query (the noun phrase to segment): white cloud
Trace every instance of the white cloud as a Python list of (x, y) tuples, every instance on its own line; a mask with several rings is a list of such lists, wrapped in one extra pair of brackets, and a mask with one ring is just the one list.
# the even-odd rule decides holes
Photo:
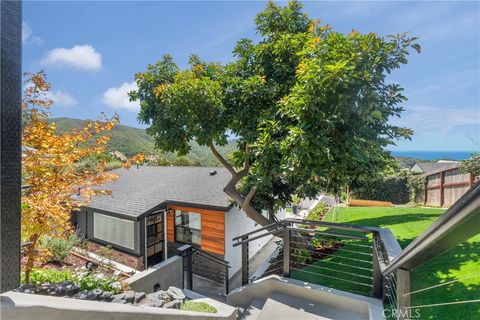
[(56, 105), (64, 107), (71, 107), (76, 106), (78, 102), (73, 96), (66, 92), (58, 91), (54, 91), (49, 93), (49, 98), (53, 100), (54, 101), (54, 105)]
[(435, 130), (446, 131), (450, 131), (456, 128), (467, 126), (477, 126), (480, 122), (480, 107), (456, 107), (442, 108), (433, 106), (420, 105), (416, 106), (408, 106), (402, 114), (401, 118), (392, 118), (392, 122), (396, 125), (405, 126), (411, 128), (415, 131), (430, 131)]
[(93, 71), (101, 69), (102, 65), (101, 54), (95, 50), (92, 46), (88, 45), (77, 45), (71, 48), (56, 48), (48, 52), (42, 60), (41, 63), (42, 65), (47, 66), (70, 67), (82, 70), (89, 70)]
[(128, 83), (126, 82), (117, 87), (112, 87), (105, 91), (103, 95), (103, 100), (104, 104), (117, 109), (125, 109), (138, 112), (140, 110), (140, 106), (138, 102), (133, 102), (129, 101), (128, 91), (129, 92), (133, 90), (137, 90), (138, 88), (135, 82)]
[(22, 22), (22, 43), (25, 44), (30, 43), (41, 44), (42, 42), (41, 38), (38, 37), (33, 35), (31, 27), (25, 22)]

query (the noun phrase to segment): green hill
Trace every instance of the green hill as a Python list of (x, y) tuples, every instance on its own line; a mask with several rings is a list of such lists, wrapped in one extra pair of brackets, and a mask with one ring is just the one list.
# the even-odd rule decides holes
[[(205, 166), (215, 166), (220, 165), (207, 147), (200, 146), (196, 143), (191, 143), (191, 151), (186, 157), (178, 158), (175, 154), (169, 153), (162, 153), (155, 149), (153, 138), (148, 135), (144, 129), (137, 128), (123, 125), (117, 125), (110, 133), (111, 139), (106, 148), (110, 151), (118, 151), (129, 157), (139, 152), (143, 152), (147, 155), (158, 155), (167, 162), (174, 162), (177, 164), (193, 164)], [(63, 118), (52, 118), (51, 121), (56, 123), (58, 132), (66, 131), (75, 128), (81, 128), (85, 120), (61, 117)], [(226, 146), (219, 147), (219, 151), (225, 156), (234, 151), (235, 146), (231, 143)]]

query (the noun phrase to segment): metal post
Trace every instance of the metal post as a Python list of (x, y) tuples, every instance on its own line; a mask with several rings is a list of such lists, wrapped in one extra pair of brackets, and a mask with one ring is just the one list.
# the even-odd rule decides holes
[(22, 21), (21, 17), (22, 7), (22, 1), (1, 1), (0, 8), (0, 47), (1, 52), (0, 103), (0, 208), (0, 285), (0, 292), (4, 292), (18, 287), (20, 283), (20, 253), (21, 247), (20, 243), (21, 195), (21, 136), (22, 132), (21, 113), (21, 92), (22, 88), (21, 69), (22, 29)]
[(290, 235), (291, 231), (289, 226), (285, 226), (284, 231), (284, 235), (283, 240), (284, 244), (283, 253), (283, 275), (286, 277), (290, 277)]
[(227, 264), (225, 267), (225, 279), (224, 288), (225, 294), (226, 296), (229, 292), (229, 270), (228, 270), (229, 268)]
[(372, 297), (380, 299), (383, 297), (383, 276), (381, 271), (379, 258), (380, 258), (379, 248), (376, 246), (380, 244), (379, 243), (378, 234), (374, 233), (373, 245), (372, 264), (372, 274), (373, 286)]
[(405, 269), (397, 269), (397, 311), (397, 315), (399, 320), (406, 320), (411, 319), (409, 315), (411, 314), (411, 309), (406, 309), (411, 306), (411, 300), (410, 295), (403, 295), (410, 292), (410, 271)]
[(183, 283), (183, 287), (188, 289), (191, 290), (193, 289), (193, 261), (192, 257), (193, 251), (193, 247), (190, 245), (183, 245), (183, 246), (177, 249), (177, 255), (181, 256), (183, 257), (182, 261), (183, 265), (182, 269), (187, 271), (186, 272), (187, 282), (186, 287)]
[(240, 239), (243, 241), (242, 244), (242, 285), (244, 285), (248, 284), (249, 280), (249, 243), (244, 241), (248, 240), (248, 236), (244, 236)]

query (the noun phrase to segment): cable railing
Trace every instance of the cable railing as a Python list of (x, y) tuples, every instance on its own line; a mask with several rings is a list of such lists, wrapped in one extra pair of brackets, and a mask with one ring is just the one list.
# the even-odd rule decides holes
[[(242, 246), (242, 284), (248, 283), (250, 274), (248, 259), (249, 244), (253, 241), (269, 236), (275, 236), (279, 237), (277, 252), (271, 257), (267, 267), (262, 270), (262, 277), (273, 274), (289, 277), (346, 291), (369, 296), (376, 296), (374, 281), (375, 279), (374, 271), (380, 268), (373, 266), (376, 262), (373, 246), (374, 241), (381, 233), (390, 241), (394, 241), (393, 235), (380, 228), (372, 228), (346, 224), (342, 224), (296, 219), (288, 219), (272, 224), (234, 239), (234, 246)], [(255, 277), (261, 276), (256, 272)]]
[[(480, 235), (473, 253), (452, 254), (446, 261), (458, 262), (457, 270), (462, 268), (461, 259), (476, 260), (477, 264), (476, 272), (434, 281), (428, 273), (416, 274), (426, 268), (430, 260), (434, 261), (449, 250), (480, 233), (480, 184), (477, 184), (440, 217), (421, 235), (402, 250), (397, 240), (389, 229), (326, 222), (295, 219), (286, 219), (233, 239), (236, 246), (242, 246), (242, 285), (262, 276), (274, 274), (289, 277), (354, 293), (371, 296), (383, 301), (385, 318), (398, 320), (424, 318), (421, 314), (443, 319), (462, 317), (461, 312), (455, 315), (449, 313), (456, 306), (473, 308), (474, 312), (480, 313), (480, 281), (462, 291), (456, 290), (439, 296), (431, 293), (480, 277)], [(250, 278), (248, 247), (251, 242), (269, 236), (278, 236), (278, 248), (266, 266), (256, 272)], [(431, 294), (428, 299), (416, 298), (423, 294)], [(437, 316), (436, 312), (448, 314), (448, 316)], [(449, 311), (434, 311), (449, 307)], [(436, 265), (431, 270), (437, 270), (441, 267)]]

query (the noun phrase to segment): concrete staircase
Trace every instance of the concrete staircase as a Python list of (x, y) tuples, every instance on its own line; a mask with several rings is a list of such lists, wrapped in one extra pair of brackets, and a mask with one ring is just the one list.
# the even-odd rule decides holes
[(258, 320), (283, 319), (287, 320), (300, 319), (309, 319), (368, 320), (373, 319), (384, 320), (383, 311), (383, 305), (380, 300), (349, 293), (292, 279), (275, 276), (269, 276), (237, 289), (227, 296), (227, 303), (240, 309), (238, 319), (247, 320)]
[(253, 299), (250, 305), (239, 315), (239, 319), (246, 320), (258, 320), (283, 319), (287, 320), (296, 319), (303, 319), (307, 320), (314, 319), (331, 319), (354, 320), (367, 320), (369, 316), (341, 309), (311, 301), (301, 299), (284, 294), (278, 293), (272, 293), (267, 299), (263, 301), (259, 299)]

